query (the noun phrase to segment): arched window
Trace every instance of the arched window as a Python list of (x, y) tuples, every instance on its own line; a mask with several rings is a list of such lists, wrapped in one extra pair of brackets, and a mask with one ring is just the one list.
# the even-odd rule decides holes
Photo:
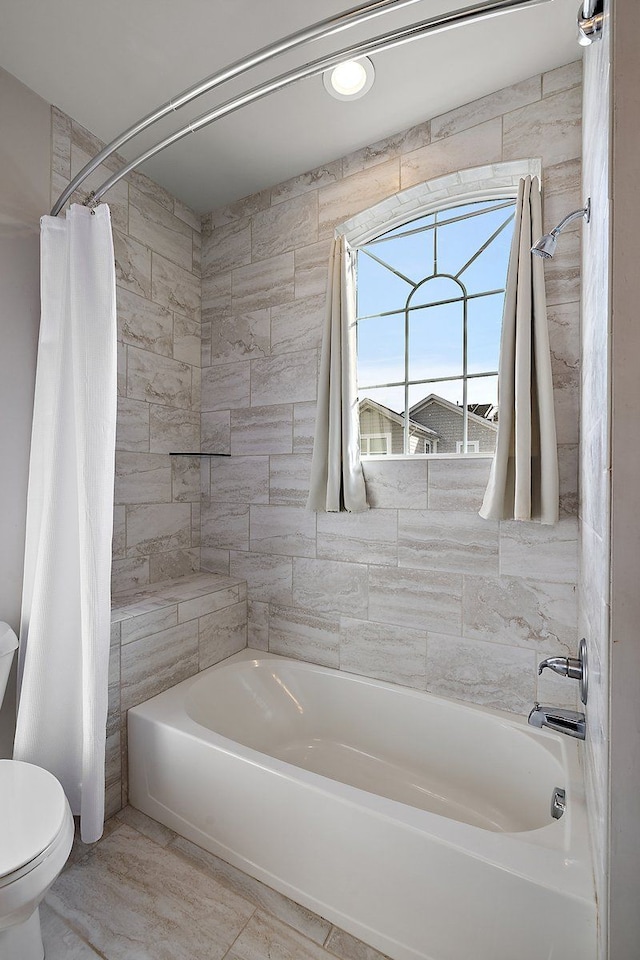
[(357, 246), (357, 342), (362, 454), (489, 453), (494, 450), (497, 427), (497, 382), (501, 323), (515, 202), (515, 198), (503, 195), (473, 202), (450, 202), (422, 216), (397, 225)]

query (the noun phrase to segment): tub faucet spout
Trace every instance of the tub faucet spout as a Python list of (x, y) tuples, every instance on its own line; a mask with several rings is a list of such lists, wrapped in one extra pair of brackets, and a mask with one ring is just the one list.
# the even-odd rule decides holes
[(572, 710), (547, 706), (542, 706), (536, 702), (528, 718), (529, 724), (539, 728), (547, 727), (555, 731), (560, 732), (572, 737), (584, 740), (586, 733), (586, 725), (585, 714)]

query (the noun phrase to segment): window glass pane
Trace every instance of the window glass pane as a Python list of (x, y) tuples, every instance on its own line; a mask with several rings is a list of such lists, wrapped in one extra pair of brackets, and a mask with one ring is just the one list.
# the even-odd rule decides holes
[(410, 402), (410, 417), (412, 421), (420, 423), (437, 433), (437, 453), (456, 453), (456, 443), (463, 440), (462, 380), (430, 384), (412, 385), (409, 390)]
[(468, 405), (478, 404), (497, 408), (498, 398), (498, 376), (491, 377), (470, 377), (468, 380), (467, 395)]
[(387, 447), (387, 437), (374, 437), (369, 438), (369, 454), (385, 454), (388, 452)]
[(359, 252), (357, 266), (357, 316), (367, 316), (395, 310), (402, 310), (412, 289), (411, 285), (386, 268), (370, 258), (365, 253)]
[(466, 216), (476, 213), (482, 213), (486, 211), (490, 211), (506, 202), (504, 199), (493, 199), (495, 200), (480, 201), (451, 207), (439, 211), (437, 219), (439, 223), (443, 223), (452, 219)]
[(362, 437), (367, 437), (366, 448), (372, 453), (371, 447), (372, 437), (383, 435), (391, 437), (391, 449), (386, 451), (395, 454), (403, 454), (403, 423), (402, 412), (404, 405), (404, 386), (395, 388), (379, 388), (360, 391), (360, 432)]
[[(404, 386), (397, 387), (383, 387), (360, 389), (359, 394), (359, 400), (362, 405), (364, 400), (371, 400), (373, 405), (377, 405), (386, 409), (380, 411), (385, 423), (387, 422), (389, 409), (395, 415), (401, 416), (404, 406)], [(388, 431), (381, 429), (368, 429), (365, 433), (383, 433)]]
[(478, 443), (478, 452), (489, 453), (494, 451), (497, 432), (497, 377), (484, 377), (482, 378), (469, 378), (468, 383), (468, 407), (470, 412), (468, 428), (468, 439)]
[(463, 374), (463, 303), (457, 303), (415, 310), (409, 312), (409, 380), (417, 380), (456, 376)]
[(465, 295), (461, 286), (454, 280), (447, 277), (436, 276), (436, 277), (426, 279), (415, 291), (411, 296), (408, 306), (413, 307), (450, 300), (458, 300)]
[(407, 222), (381, 235), (384, 238), (401, 235), (411, 231), (419, 229), (433, 224), (434, 220), (434, 214), (429, 214), (415, 220)]
[(396, 315), (359, 321), (357, 331), (358, 383), (364, 386), (404, 381), (405, 375), (405, 314)]
[(468, 330), (468, 373), (474, 373), (492, 371), (498, 368), (504, 294), (499, 294), (469, 300), (467, 306)]
[(479, 256), (459, 277), (469, 293), (481, 292), (494, 289), (504, 289), (505, 286), (510, 248), (513, 231), (513, 220), (505, 228)]
[(416, 406), (421, 404), (421, 402), (432, 395), (461, 407), (463, 387), (461, 378), (433, 383), (412, 384), (409, 388), (409, 405), (410, 417), (414, 417), (413, 411)]
[[(381, 260), (416, 284), (426, 275), (433, 272), (433, 231), (413, 233), (407, 236), (394, 237), (371, 246), (364, 246), (365, 256), (361, 258), (371, 260), (366, 254), (369, 250), (376, 257)], [(406, 297), (412, 288), (407, 288)]]
[[(510, 209), (500, 209), (442, 226), (437, 228), (438, 272), (457, 275), (468, 261), (489, 239), (498, 228), (510, 215)], [(499, 236), (505, 233), (510, 239), (510, 230), (507, 226)], [(459, 277), (466, 284), (466, 271)], [(490, 248), (497, 242), (497, 238), (490, 244)], [(485, 284), (484, 289), (492, 288)]]

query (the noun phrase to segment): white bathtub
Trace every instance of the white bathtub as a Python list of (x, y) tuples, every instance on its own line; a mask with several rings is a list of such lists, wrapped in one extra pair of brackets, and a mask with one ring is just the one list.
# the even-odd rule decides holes
[[(583, 746), (568, 738), (535, 730), (511, 715), (443, 699), (409, 689), (247, 649), (129, 711), (129, 801), (140, 810), (398, 960), (595, 960), (596, 916), (578, 752)], [(567, 808), (561, 820), (550, 818), (550, 800), (555, 786), (567, 789)]]

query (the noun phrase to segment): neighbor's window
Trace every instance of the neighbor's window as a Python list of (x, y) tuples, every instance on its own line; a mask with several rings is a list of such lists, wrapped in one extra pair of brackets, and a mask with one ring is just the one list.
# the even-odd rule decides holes
[(448, 207), (388, 231), (357, 249), (357, 317), (358, 375), (362, 455), (493, 452), (497, 430), (497, 383), (501, 322), (515, 201), (501, 199)]
[[(479, 441), (471, 441), (467, 440), (467, 452), (472, 453), (480, 453), (480, 446)], [(463, 441), (456, 441), (456, 453), (460, 453), (464, 452), (463, 447)]]
[(361, 434), (361, 453), (365, 455), (389, 454), (392, 450), (391, 434)]

